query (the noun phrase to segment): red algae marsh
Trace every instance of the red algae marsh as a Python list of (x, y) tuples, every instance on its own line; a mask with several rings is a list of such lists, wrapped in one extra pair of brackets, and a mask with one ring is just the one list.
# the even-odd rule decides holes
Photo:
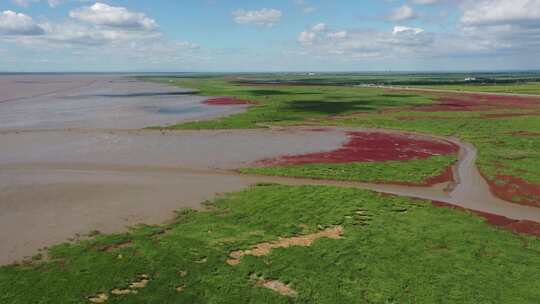
[[(536, 99), (499, 96), (474, 97), (464, 94), (442, 98), (436, 94), (382, 89), (316, 85), (249, 85), (249, 76), (236, 83), (235, 77), (173, 77), (136, 78), (116, 77), (71, 80), (58, 77), (3, 80), (7, 87), (61, 81), (57, 88), (39, 84), (31, 94), (11, 93), (0, 106), (0, 198), (0, 291), (0, 303), (350, 303), (536, 303), (540, 296), (540, 210), (535, 186), (540, 184), (536, 172), (538, 120)], [(29, 113), (28, 120), (22, 120), (21, 112)]]
[(430, 157), (441, 155), (451, 155), (457, 153), (458, 146), (450, 142), (408, 134), (402, 134), (386, 132), (366, 132), (348, 132), (349, 141), (339, 149), (333, 151), (309, 154), (284, 156), (277, 159), (270, 159), (261, 161), (260, 163), (268, 166), (283, 165), (296, 165), (320, 163), (340, 163), (363, 162), (400, 161), (405, 161), (419, 159), (426, 159)]
[(486, 94), (446, 93), (432, 93), (436, 98), (437, 102), (433, 105), (421, 106), (413, 108), (414, 111), (431, 112), (460, 111), (484, 111), (500, 109), (538, 109), (538, 97), (507, 96), (499, 96), (491, 94), (487, 95)]

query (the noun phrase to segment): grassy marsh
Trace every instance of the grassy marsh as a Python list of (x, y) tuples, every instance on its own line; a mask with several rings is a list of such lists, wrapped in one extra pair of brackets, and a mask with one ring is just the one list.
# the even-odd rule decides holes
[[(181, 124), (169, 127), (173, 129), (208, 129), (255, 128), (270, 125), (309, 125), (318, 126), (329, 125), (353, 127), (381, 128), (410, 131), (443, 136), (454, 136), (475, 145), (479, 151), (478, 164), (482, 172), (491, 183), (501, 182), (499, 176), (514, 176), (529, 184), (540, 185), (540, 141), (537, 136), (522, 136), (517, 134), (525, 132), (540, 133), (540, 105), (535, 109), (504, 109), (484, 111), (456, 111), (426, 112), (414, 111), (413, 107), (436, 102), (436, 98), (428, 93), (409, 92), (403, 93), (376, 88), (355, 88), (329, 85), (323, 86), (279, 85), (275, 84), (265, 85), (242, 84), (219, 78), (151, 78), (152, 81), (166, 82), (199, 90), (201, 95), (218, 96), (229, 96), (256, 101), (257, 105), (250, 108), (247, 112), (220, 119)], [(523, 193), (518, 192), (508, 198), (515, 202), (526, 202), (533, 205), (540, 204), (540, 196), (532, 192)], [(295, 174), (305, 174), (312, 177), (321, 174), (312, 174), (314, 168), (294, 168)], [(288, 175), (285, 170), (267, 169), (267, 173)], [(326, 176), (339, 178), (335, 173)], [(510, 188), (518, 186), (507, 184)], [(377, 164), (371, 170), (377, 170)], [(418, 178), (412, 177), (412, 182)]]
[[(208, 211), (198, 212), (188, 210), (180, 211), (174, 223), (160, 227), (140, 226), (127, 233), (115, 235), (97, 235), (94, 239), (56, 246), (49, 250), (49, 260), (36, 260), (21, 265), (0, 268), (0, 303), (90, 303), (89, 298), (105, 294), (108, 303), (346, 303), (361, 301), (367, 303), (535, 303), (540, 297), (540, 275), (537, 270), (540, 266), (540, 241), (536, 238), (521, 236), (489, 226), (484, 220), (466, 212), (434, 207), (428, 202), (377, 194), (369, 191), (318, 186), (298, 186), (261, 185), (238, 193), (227, 195), (208, 204)], [(232, 251), (249, 248), (259, 243), (316, 232), (337, 225), (343, 227), (343, 237), (339, 239), (320, 238), (310, 246), (273, 249), (266, 257), (244, 256), (236, 267), (225, 263)], [(280, 281), (296, 292), (295, 298), (281, 295), (257, 283), (253, 277)], [(139, 282), (147, 277), (145, 285)]]

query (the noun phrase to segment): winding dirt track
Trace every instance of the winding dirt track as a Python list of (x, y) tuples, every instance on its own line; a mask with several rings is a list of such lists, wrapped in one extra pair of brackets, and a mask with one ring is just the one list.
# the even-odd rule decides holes
[(495, 197), (475, 166), (477, 152), (473, 146), (453, 138), (445, 139), (460, 146), (460, 158), (454, 169), (455, 184), (439, 184), (432, 187), (418, 187), (248, 175), (238, 174), (235, 169), (247, 166), (258, 160), (289, 154), (299, 154), (335, 150), (347, 142), (347, 131), (393, 131), (341, 128), (325, 128), (324, 132), (298, 127), (293, 128), (249, 130), (195, 131), (157, 131), (109, 129), (5, 129), (0, 132), (2, 147), (0, 154), (0, 264), (7, 264), (34, 254), (41, 248), (62, 242), (75, 235), (97, 230), (105, 233), (122, 231), (127, 226), (139, 223), (159, 224), (171, 218), (175, 210), (183, 207), (198, 208), (203, 201), (211, 199), (221, 193), (238, 191), (256, 183), (269, 182), (291, 185), (327, 185), (367, 189), (385, 193), (443, 202), (469, 209), (500, 215), (513, 219), (540, 222), (540, 209), (506, 202)]

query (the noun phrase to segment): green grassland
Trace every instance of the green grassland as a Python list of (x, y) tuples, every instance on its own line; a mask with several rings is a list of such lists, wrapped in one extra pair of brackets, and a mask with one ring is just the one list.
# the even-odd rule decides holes
[(504, 84), (471, 84), (449, 85), (425, 86), (413, 86), (420, 88), (427, 88), (441, 90), (450, 90), (454, 91), (475, 92), (498, 93), (526, 94), (529, 95), (540, 95), (540, 82), (524, 82), (526, 83)]
[(226, 96), (250, 100), (258, 103), (246, 112), (215, 120), (186, 123), (166, 127), (170, 129), (233, 129), (256, 128), (266, 124), (290, 122), (294, 123), (308, 119), (321, 119), (331, 116), (348, 114), (358, 112), (374, 112), (383, 108), (390, 108), (419, 105), (432, 103), (432, 98), (428, 96), (423, 96), (413, 93), (408, 94), (398, 93), (390, 93), (375, 89), (360, 90), (352, 88), (324, 86), (302, 87), (275, 87), (235, 85), (222, 79), (211, 78), (207, 79), (179, 78), (149, 78), (150, 80), (167, 83), (198, 90), (203, 96)]
[(463, 72), (446, 73), (428, 72), (422, 73), (416, 72), (412, 73), (404, 72), (366, 72), (362, 73), (358, 72), (342, 73), (331, 72), (307, 73), (276, 73), (234, 74), (235, 81), (242, 83), (264, 83), (269, 84), (274, 83), (316, 85), (348, 85), (371, 84), (394, 85), (441, 85), (462, 84), (474, 82), (481, 83), (511, 84), (529, 82), (536, 82), (540, 81), (540, 72), (531, 71), (529, 72)]
[[(373, 85), (388, 86), (401, 86), (461, 91), (503, 93), (526, 94), (540, 95), (540, 72), (502, 72), (500, 73), (317, 73), (310, 75), (303, 73), (260, 74), (236, 75), (235, 83), (244, 84), (273, 84), (351, 86)], [(472, 78), (476, 80), (466, 80)]]
[(365, 162), (341, 164), (316, 164), (289, 166), (246, 168), (240, 170), (242, 173), (292, 177), (304, 177), (316, 179), (338, 180), (345, 181), (357, 181), (373, 183), (408, 183), (421, 185), (431, 178), (439, 176), (449, 167), (453, 165), (457, 160), (457, 156), (436, 156), (427, 159), (406, 161), (397, 161), (377, 162), (373, 163)]
[[(167, 82), (199, 90), (201, 95), (216, 96), (229, 96), (256, 101), (257, 105), (250, 108), (247, 112), (220, 119), (188, 123), (167, 127), (173, 129), (206, 129), (255, 128), (270, 125), (334, 125), (339, 126), (381, 128), (411, 131), (444, 136), (454, 136), (475, 145), (479, 151), (478, 164), (483, 174), (492, 181), (496, 181), (498, 175), (513, 175), (533, 184), (540, 184), (540, 141), (537, 137), (515, 136), (519, 132), (540, 132), (540, 119), (537, 111), (515, 109), (478, 112), (412, 112), (409, 107), (436, 102), (434, 98), (427, 93), (393, 93), (383, 89), (371, 88), (355, 88), (335, 86), (322, 86), (244, 85), (229, 82), (218, 78), (202, 79), (184, 78), (151, 79), (151, 80)], [(306, 176), (318, 178), (328, 177), (369, 181), (390, 181), (393, 175), (400, 181), (416, 182), (426, 174), (422, 169), (412, 170), (419, 174), (375, 174), (389, 169), (380, 169), (382, 164), (363, 164), (360, 172), (351, 172), (360, 165), (355, 165), (343, 170), (342, 166), (306, 166), (302, 168), (255, 169), (253, 172), (290, 176)], [(526, 116), (487, 118), (486, 114), (521, 114)], [(437, 162), (433, 161), (425, 165), (430, 171)], [(513, 200), (519, 203), (524, 197), (515, 196)], [(405, 170), (411, 165), (402, 164)], [(418, 169), (424, 165), (416, 162)], [(527, 198), (531, 200), (540, 200), (540, 198)], [(438, 171), (442, 173), (443, 167), (439, 167)]]
[[(517, 234), (491, 226), (483, 219), (465, 211), (432, 207), (431, 202), (386, 195), (364, 190), (321, 186), (285, 186), (266, 184), (223, 196), (206, 204), (206, 211), (180, 210), (174, 222), (161, 226), (138, 226), (126, 233), (110, 235), (98, 234), (91, 239), (52, 247), (47, 252), (18, 265), (0, 267), (0, 304), (51, 303), (90, 303), (89, 297), (105, 293), (110, 303), (419, 303), (539, 303), (540, 296), (540, 239)], [(245, 112), (221, 119), (169, 126), (173, 129), (261, 128), (270, 125), (325, 125), (384, 128), (458, 137), (475, 145), (479, 150), (479, 166), (488, 179), (504, 173), (517, 176), (540, 185), (540, 141), (535, 136), (516, 136), (519, 131), (540, 132), (540, 118), (529, 110), (516, 109), (495, 112), (499, 114), (527, 114), (522, 116), (486, 118), (487, 112), (414, 112), (409, 107), (435, 102), (428, 94), (410, 93), (390, 93), (382, 89), (329, 86), (260, 86), (231, 83), (220, 77), (155, 78), (151, 80), (197, 89), (205, 96), (229, 96), (252, 100), (258, 103)], [(437, 175), (456, 159), (452, 155), (406, 162), (322, 164), (281, 168), (248, 168), (243, 172), (250, 173), (379, 182), (420, 182)], [(274, 249), (266, 257), (244, 256), (236, 267), (225, 263), (232, 251), (249, 249), (258, 243), (317, 232), (338, 225), (345, 229), (341, 239), (318, 238), (311, 246)], [(280, 281), (296, 291), (297, 297), (287, 297), (259, 285), (255, 278)], [(130, 284), (143, 276), (150, 281), (142, 288), (130, 288)], [(125, 295), (113, 295), (113, 289), (127, 290)]]
[[(127, 233), (114, 235), (97, 235), (94, 239), (51, 247), (48, 260), (35, 259), (25, 264), (0, 268), (0, 304), (50, 303), (90, 303), (88, 297), (101, 293), (109, 294), (108, 303), (400, 303), (537, 303), (540, 298), (540, 240), (491, 227), (482, 219), (466, 212), (432, 207), (429, 202), (378, 194), (370, 191), (321, 186), (297, 186), (261, 185), (239, 193), (229, 194), (207, 205), (209, 211), (199, 212), (188, 210), (179, 212), (175, 222), (165, 226), (140, 226)], [(244, 256), (236, 267), (225, 263), (231, 251), (248, 248), (259, 243), (286, 237), (311, 233), (337, 225), (344, 227), (343, 239), (318, 239), (309, 247), (291, 247), (272, 250), (266, 257)], [(296, 297), (286, 297), (258, 285), (253, 280), (254, 275), (260, 278), (278, 280), (288, 285), (298, 293)], [(136, 294), (114, 295), (110, 292), (116, 288), (126, 288), (140, 275), (148, 276), (149, 281), (146, 287), (138, 289)]]

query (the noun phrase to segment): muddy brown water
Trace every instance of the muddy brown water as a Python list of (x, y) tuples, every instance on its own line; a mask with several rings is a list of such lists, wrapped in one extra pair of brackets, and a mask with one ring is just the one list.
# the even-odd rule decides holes
[[(165, 123), (171, 119), (178, 121), (194, 119), (192, 114), (175, 113), (173, 117), (149, 111), (144, 107), (162, 106), (163, 96), (155, 93), (162, 91), (171, 92), (172, 88), (163, 85), (133, 82), (124, 78), (85, 79), (83, 84), (62, 84), (61, 88), (54, 90), (45, 85), (34, 88), (26, 95), (17, 92), (2, 98), (7, 101), (0, 103), (0, 256), (0, 264), (7, 264), (37, 253), (38, 249), (65, 241), (79, 234), (83, 235), (95, 230), (107, 233), (124, 231), (125, 227), (139, 223), (160, 224), (172, 218), (175, 210), (185, 207), (199, 208), (201, 203), (222, 193), (239, 191), (259, 182), (273, 182), (290, 185), (330, 185), (342, 187), (354, 187), (410, 197), (441, 201), (475, 210), (506, 216), (513, 219), (540, 222), (540, 209), (505, 202), (494, 197), (475, 166), (476, 150), (469, 144), (449, 139), (460, 146), (460, 159), (454, 170), (456, 185), (442, 184), (431, 187), (415, 187), (247, 175), (238, 174), (233, 169), (246, 166), (257, 160), (281, 156), (335, 150), (348, 140), (346, 134), (352, 129), (326, 128), (324, 132), (314, 132), (307, 128), (268, 129), (264, 130), (183, 131), (166, 132), (138, 130), (150, 121)], [(183, 94), (166, 95), (166, 105), (176, 107), (200, 98)], [(101, 95), (88, 112), (88, 105), (79, 98), (65, 97), (85, 95)], [(47, 103), (51, 104), (50, 115), (39, 115), (32, 104), (39, 109), (48, 109)], [(30, 112), (28, 121), (17, 111)], [(62, 113), (81, 113), (73, 118)], [(110, 115), (106, 113), (109, 108), (119, 115)], [(54, 81), (69, 81), (64, 78), (54, 78)], [(33, 82), (27, 79), (19, 87)], [(117, 97), (125, 94), (137, 97)], [(125, 100), (135, 98), (134, 104)], [(227, 110), (218, 115), (228, 115)]]
[(0, 263), (9, 262), (31, 254), (39, 248), (61, 242), (76, 234), (83, 234), (93, 230), (105, 232), (116, 232), (126, 226), (140, 223), (159, 224), (172, 217), (173, 211), (183, 207), (196, 208), (219, 193), (238, 191), (258, 182), (259, 178), (240, 176), (225, 170), (241, 167), (259, 159), (290, 153), (307, 153), (339, 147), (346, 139), (345, 134), (338, 132), (320, 133), (301, 130), (279, 131), (254, 131), (171, 132), (164, 134), (158, 131), (37, 131), (0, 133), (0, 141), (4, 145), (0, 155)]

